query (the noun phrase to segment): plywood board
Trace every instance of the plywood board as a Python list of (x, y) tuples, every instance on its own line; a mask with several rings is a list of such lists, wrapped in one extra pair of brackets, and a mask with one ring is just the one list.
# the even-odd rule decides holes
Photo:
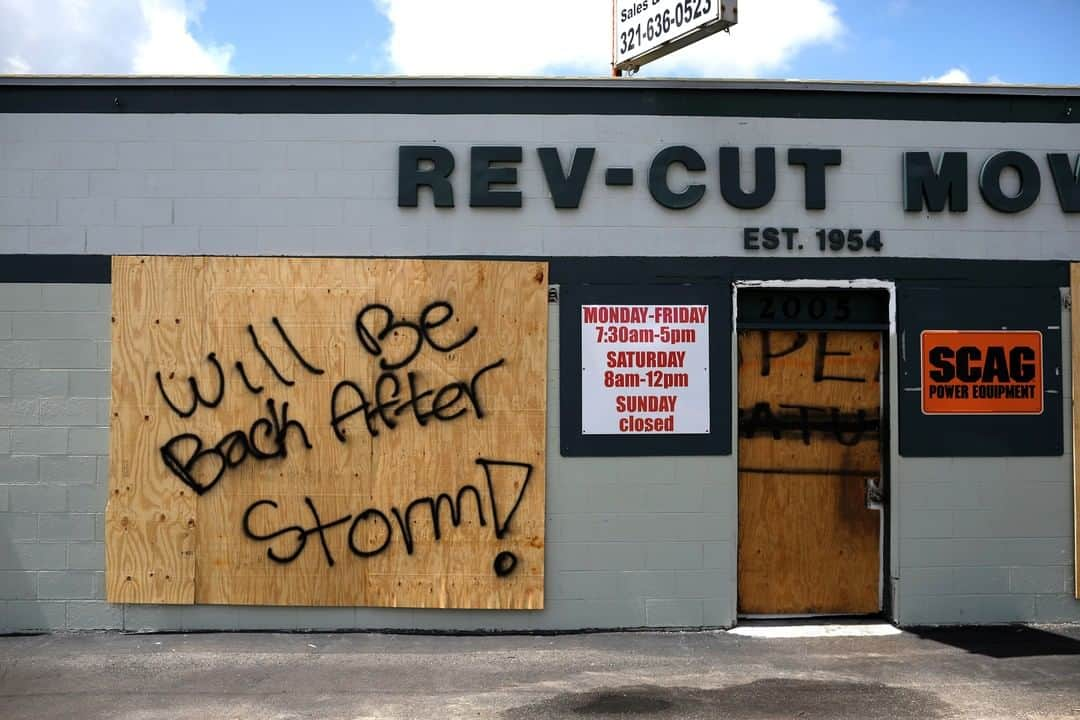
[[(1080, 353), (1076, 352), (1080, 344), (1080, 313), (1077, 313), (1075, 306), (1080, 296), (1080, 264), (1074, 263), (1071, 267), (1071, 343), (1072, 347), (1071, 364), (1073, 437), (1074, 509), (1074, 567), (1080, 568), (1080, 464), (1077, 459), (1080, 455), (1080, 414), (1077, 410), (1080, 399)], [(1077, 571), (1074, 590), (1076, 599), (1080, 599), (1080, 572)]]
[(110, 464), (109, 497), (106, 510), (106, 591), (110, 602), (192, 604), (195, 596), (196, 493), (163, 470), (158, 450), (161, 438), (183, 433), (184, 421), (161, 404), (151, 367), (174, 368), (185, 358), (197, 356), (202, 348), (197, 314), (192, 312), (205, 298), (205, 263), (198, 259), (173, 265), (168, 276), (141, 258), (114, 259), (112, 310), (112, 396), (110, 426)]
[[(110, 601), (520, 609), (543, 607), (547, 274), (546, 263), (319, 259), (146, 257), (114, 259), (113, 431), (107, 542)], [(149, 571), (169, 573), (171, 584), (145, 579)], [(195, 401), (191, 377), (204, 401)]]
[(739, 370), (739, 549), (738, 580), (739, 612), (750, 614), (812, 613), (871, 613), (879, 610), (879, 553), (880, 513), (866, 507), (866, 478), (881, 479), (881, 425), (880, 334), (875, 332), (806, 332), (746, 329), (738, 334)]

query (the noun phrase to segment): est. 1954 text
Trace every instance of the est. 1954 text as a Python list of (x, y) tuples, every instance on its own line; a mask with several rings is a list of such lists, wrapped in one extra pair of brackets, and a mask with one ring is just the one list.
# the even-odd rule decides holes
[(845, 229), (839, 228), (820, 228), (804, 237), (798, 227), (748, 227), (743, 229), (743, 249), (752, 252), (801, 252), (816, 251), (822, 253), (841, 253), (882, 252), (884, 245), (881, 230), (865, 230), (858, 228)]

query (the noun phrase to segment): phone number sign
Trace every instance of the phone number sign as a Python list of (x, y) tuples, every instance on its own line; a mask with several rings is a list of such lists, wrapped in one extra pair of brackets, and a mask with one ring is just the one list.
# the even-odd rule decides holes
[(737, 23), (737, 0), (616, 0), (614, 7), (613, 65), (622, 69), (636, 68)]
[(583, 305), (581, 318), (582, 360), (582, 434), (709, 434), (709, 372), (708, 305)]

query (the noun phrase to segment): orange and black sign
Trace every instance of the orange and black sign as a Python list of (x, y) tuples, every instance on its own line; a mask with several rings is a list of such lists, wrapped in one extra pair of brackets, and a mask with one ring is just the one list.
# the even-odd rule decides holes
[(979, 331), (927, 330), (921, 334), (922, 359), (922, 411), (926, 414), (1041, 414), (1043, 410), (1043, 358), (1042, 333), (1037, 331)]

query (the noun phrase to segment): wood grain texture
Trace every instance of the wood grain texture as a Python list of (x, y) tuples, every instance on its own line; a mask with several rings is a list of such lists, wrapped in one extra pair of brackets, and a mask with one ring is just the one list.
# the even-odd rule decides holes
[[(1074, 511), (1074, 567), (1080, 568), (1080, 464), (1077, 460), (1080, 455), (1080, 414), (1077, 410), (1080, 399), (1080, 353), (1076, 352), (1080, 344), (1080, 313), (1077, 313), (1075, 305), (1080, 297), (1080, 264), (1074, 263), (1070, 267), (1071, 279), (1070, 297), (1071, 301), (1071, 343), (1072, 347), (1071, 364), (1073, 435)], [(1080, 572), (1077, 571), (1074, 590), (1076, 599), (1080, 599)]]
[(205, 294), (205, 264), (197, 259), (175, 265), (167, 276), (144, 258), (113, 257), (112, 348), (109, 497), (106, 508), (106, 592), (109, 602), (186, 604), (195, 601), (195, 533), (197, 506), (195, 493), (162, 470), (158, 449), (161, 439), (183, 431), (183, 422), (162, 403), (153, 376), (157, 368), (167, 377), (201, 353), (203, 328), (196, 310)]
[[(148, 498), (142, 511), (153, 514), (181, 489), (193, 507), (185, 538), (191, 551), (188, 594), (172, 601), (200, 603), (538, 609), (543, 607), (547, 293), (547, 269), (544, 263), (243, 258), (128, 258), (160, 286), (173, 286), (199, 268), (200, 285), (188, 285), (182, 305), (197, 319), (189, 336), (171, 328), (170, 343), (154, 343), (146, 331), (147, 314), (116, 319), (128, 332), (117, 338), (126, 347), (114, 352), (114, 412), (125, 419), (129, 406), (150, 407), (160, 424), (149, 423), (141, 436), (120, 422), (114, 428), (113, 481), (125, 477)], [(233, 461), (212, 486), (197, 496), (164, 464), (159, 448), (181, 432), (195, 433), (206, 451), (237, 430), (244, 436), (220, 447)], [(218, 386), (207, 353), (215, 352), (225, 374), (225, 392), (217, 408), (200, 407), (186, 420), (169, 410), (153, 381), (154, 367), (162, 367), (165, 388), (180, 406), (190, 402), (189, 375), (210, 393)], [(147, 295), (162, 308), (172, 303), (114, 271), (114, 296)], [(208, 486), (222, 463), (219, 456), (198, 460), (191, 478)], [(143, 557), (156, 561), (161, 547), (143, 532), (128, 535)], [(505, 578), (495, 572), (497, 555), (512, 552), (517, 564)], [(374, 303), (388, 307), (394, 318), (378, 308), (364, 315), (368, 350), (358, 331), (358, 312)], [(430, 310), (427, 334), (416, 330), (424, 309), (437, 301), (450, 304)], [(195, 440), (177, 443), (174, 453), (185, 461), (193, 455)], [(368, 408), (338, 422), (339, 440), (331, 418), (363, 405)], [(132, 602), (164, 602), (163, 595), (148, 591)], [(331, 399), (342, 380), (356, 385), (339, 391), (336, 410)], [(110, 557), (122, 547), (110, 540)], [(124, 469), (138, 464), (134, 477)]]
[(866, 477), (881, 477), (880, 408), (880, 334), (873, 332), (807, 332), (749, 330), (738, 333), (739, 482), (738, 608), (748, 614), (872, 613), (880, 610), (879, 512), (866, 508)]

